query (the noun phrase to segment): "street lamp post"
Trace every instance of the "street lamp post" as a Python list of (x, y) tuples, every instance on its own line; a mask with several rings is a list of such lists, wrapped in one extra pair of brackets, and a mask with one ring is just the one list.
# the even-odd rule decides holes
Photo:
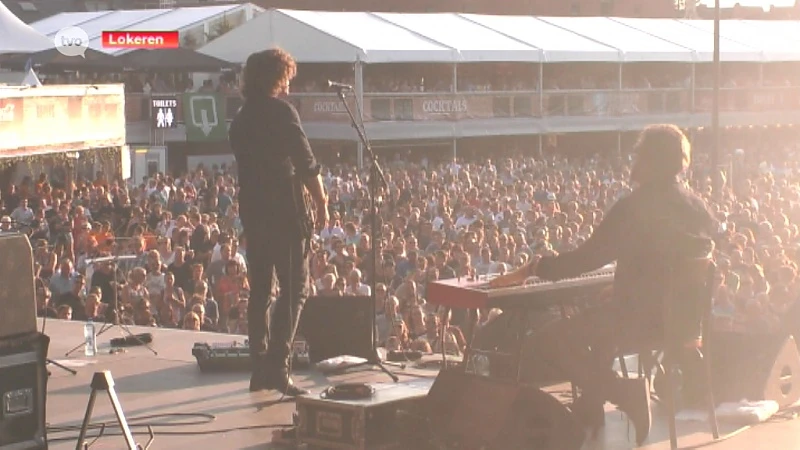
[(720, 95), (721, 73), (720, 50), (720, 0), (715, 0), (714, 5), (714, 29), (713, 33), (714, 37), (713, 54), (713, 85), (711, 129), (713, 133), (711, 155), (712, 179), (715, 185), (714, 188), (715, 193), (719, 195), (723, 187), (721, 178), (719, 172), (719, 165), (721, 154), (720, 110)]

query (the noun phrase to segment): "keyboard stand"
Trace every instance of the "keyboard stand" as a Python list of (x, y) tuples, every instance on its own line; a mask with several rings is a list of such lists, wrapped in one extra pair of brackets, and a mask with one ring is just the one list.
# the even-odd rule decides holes
[(115, 414), (119, 427), (125, 440), (127, 449), (130, 450), (147, 450), (153, 441), (154, 437), (152, 429), (150, 429), (150, 439), (146, 446), (142, 447), (135, 442), (134, 438), (126, 419), (118, 397), (114, 388), (114, 382), (110, 372), (111, 371), (95, 372), (91, 382), (91, 391), (85, 415), (77, 442), (76, 450), (88, 450), (92, 443), (102, 436), (105, 429), (105, 425), (101, 426), (98, 434), (92, 442), (85, 442), (87, 431), (92, 426), (91, 421), (94, 407), (98, 391), (105, 391), (108, 396)]
[[(514, 315), (507, 333), (514, 334), (515, 341), (513, 348), (510, 352), (506, 353), (495, 350), (481, 350), (473, 348), (474, 335), (477, 328), (478, 314), (478, 309), (469, 309), (469, 332), (464, 334), (467, 344), (464, 354), (463, 369), (464, 373), (472, 373), (478, 375), (473, 359), (473, 355), (485, 355), (491, 364), (492, 356), (510, 360), (513, 368), (513, 377), (507, 381), (518, 383), (523, 383), (523, 366), (522, 362), (524, 357), (525, 341), (530, 325), (529, 314), (523, 309)], [(562, 302), (559, 307), (562, 320), (567, 319), (569, 315), (565, 306)], [(577, 387), (571, 383), (572, 399), (578, 399)], [(512, 312), (508, 310), (503, 314)], [(446, 360), (442, 363), (447, 365)], [(495, 378), (490, 374), (490, 378)]]

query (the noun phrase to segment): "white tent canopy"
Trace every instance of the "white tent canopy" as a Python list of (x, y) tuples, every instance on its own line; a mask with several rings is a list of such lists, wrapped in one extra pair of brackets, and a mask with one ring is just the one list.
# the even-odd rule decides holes
[(652, 35), (631, 28), (605, 17), (542, 17), (541, 20), (577, 34), (620, 50), (623, 55), (623, 62), (692, 62), (694, 58), (694, 52), (686, 47)]
[(480, 25), (457, 14), (446, 13), (434, 14), (375, 13), (376, 16), (388, 22), (411, 31), (421, 36), (427, 37), (448, 47), (456, 49), (461, 56), (461, 60), (467, 62), (541, 62), (541, 49), (522, 42), (490, 28)]
[(130, 49), (110, 49), (102, 47), (101, 36), (103, 31), (182, 31), (249, 8), (258, 8), (250, 4), (230, 4), (226, 5), (164, 9), (75, 12), (61, 13), (35, 22), (31, 26), (38, 31), (52, 38), (61, 29), (70, 26), (78, 27), (86, 32), (90, 40), (89, 47), (96, 50), (115, 55), (130, 51)]
[(24, 53), (33, 53), (46, 50), (54, 47), (54, 41), (48, 38), (44, 35), (25, 23), (17, 17), (0, 1), (0, 54)]
[(621, 55), (619, 50), (579, 35), (548, 23), (531, 16), (502, 16), (464, 14), (460, 16), (494, 30), (500, 30), (506, 35), (529, 45), (542, 49), (543, 61), (548, 62), (598, 62), (621, 61)]
[[(743, 46), (748, 46), (760, 50), (761, 56), (757, 61), (761, 62), (796, 61), (798, 53), (798, 42), (792, 42), (774, 31), (765, 29), (759, 30), (739, 20), (728, 20), (720, 22), (720, 37)], [(701, 30), (713, 37), (713, 20), (682, 20), (681, 23)], [(729, 53), (725, 47), (721, 44), (721, 53)], [(794, 27), (798, 27), (798, 23), (793, 23)]]
[(330, 63), (363, 61), (369, 63), (414, 62), (455, 62), (458, 57), (455, 50), (425, 37), (389, 23), (369, 13), (335, 13), (308, 11), (270, 10), (201, 48), (200, 52), (236, 63), (244, 63), (248, 55), (255, 51), (275, 46), (286, 49), (300, 62)]
[[(273, 9), (200, 48), (200, 52), (235, 63), (243, 63), (249, 54), (273, 46), (280, 46), (292, 53), (299, 62), (352, 63), (359, 61), (366, 63), (540, 62), (711, 62), (713, 54), (713, 35), (710, 21), (692, 21), (672, 19), (625, 19), (601, 17), (563, 17), (491, 16), (467, 14), (420, 14), (317, 12)], [(800, 61), (800, 21), (722, 21), (721, 58), (727, 62), (751, 62)]]
[[(713, 32), (699, 27), (692, 26), (692, 22), (704, 22), (702, 21), (685, 21), (670, 19), (613, 18), (612, 20), (653, 36), (668, 40), (689, 48), (695, 51), (696, 62), (713, 62)], [(729, 39), (721, 35), (720, 43), (721, 53), (721, 60), (735, 62), (749, 62), (760, 61), (764, 58), (761, 50)]]
[[(748, 30), (743, 30), (744, 33), (749, 33), (749, 35), (758, 34), (768, 34), (773, 37), (787, 41), (787, 44), (791, 43), (795, 47), (800, 46), (800, 22), (796, 21), (770, 20), (771, 21), (749, 20), (741, 20), (740, 22), (748, 26)], [(727, 28), (721, 28), (721, 32), (726, 32)]]

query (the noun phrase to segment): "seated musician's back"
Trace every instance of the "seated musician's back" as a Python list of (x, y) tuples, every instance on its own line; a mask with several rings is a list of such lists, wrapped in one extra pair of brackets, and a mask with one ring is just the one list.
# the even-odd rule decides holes
[(580, 404), (575, 404), (572, 410), (593, 427), (602, 415), (602, 405), (606, 400), (616, 404), (635, 422), (638, 442), (647, 437), (650, 424), (649, 397), (645, 380), (619, 380), (610, 368), (615, 352), (626, 341), (656, 340), (662, 338), (663, 310), (661, 306), (669, 282), (667, 269), (683, 260), (706, 256), (713, 248), (713, 237), (718, 229), (714, 216), (704, 201), (681, 183), (679, 176), (690, 164), (691, 154), (689, 143), (680, 129), (671, 125), (657, 125), (644, 130), (636, 147), (636, 158), (631, 174), (631, 181), (636, 187), (630, 195), (621, 199), (613, 206), (588, 240), (574, 251), (536, 259), (526, 267), (491, 281), (494, 287), (516, 284), (533, 275), (549, 280), (575, 277), (615, 261), (614, 302), (576, 315), (568, 321), (547, 326), (537, 336), (534, 355), (559, 369), (584, 391)]

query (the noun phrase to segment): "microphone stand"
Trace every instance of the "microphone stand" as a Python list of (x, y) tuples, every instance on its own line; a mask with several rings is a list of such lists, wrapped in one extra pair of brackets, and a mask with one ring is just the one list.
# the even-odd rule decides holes
[[(376, 297), (377, 263), (378, 256), (377, 237), (378, 193), (380, 189), (387, 189), (388, 185), (383, 172), (380, 166), (367, 138), (363, 118), (359, 117), (359, 121), (357, 121), (347, 101), (345, 91), (350, 90), (343, 86), (335, 86), (337, 90), (337, 95), (344, 106), (351, 121), (351, 125), (356, 132), (368, 156), (370, 163), (370, 171), (368, 183), (368, 188), (370, 200), (370, 234), (372, 245), (371, 276), (369, 282), (371, 291), (370, 295), (371, 305), (370, 309), (371, 315), (370, 320), (372, 340), (372, 346), (371, 357), (366, 362), (347, 367), (348, 369), (361, 366), (376, 366), (395, 382), (399, 381), (398, 376), (391, 372), (383, 363), (379, 357), (377, 348)], [(358, 98), (355, 98), (356, 106), (359, 111)]]
[[(45, 365), (52, 365), (69, 373), (73, 375), (77, 375), (77, 371), (66, 366), (56, 361), (46, 357), (45, 360)], [(42, 317), (42, 324), (41, 335), (46, 335), (47, 311), (45, 310)], [(36, 281), (37, 287), (36, 285), (37, 292), (39, 288), (38, 283), (40, 282), (37, 277)], [(42, 282), (41, 287), (47, 289)], [(48, 370), (48, 376), (52, 375)]]
[[(113, 277), (112, 304), (107, 306), (111, 306), (111, 311), (107, 312), (106, 319), (99, 330), (94, 337), (98, 337), (115, 327), (119, 328), (124, 339), (130, 339), (134, 341), (138, 344), (147, 348), (153, 355), (157, 356), (158, 352), (149, 344), (145, 342), (137, 335), (132, 332), (128, 325), (121, 321), (122, 313), (119, 306), (118, 290), (120, 286), (118, 274), (119, 270), (118, 265), (119, 260), (127, 257), (114, 256), (107, 258), (107, 262), (111, 264), (111, 272)], [(68, 351), (65, 355), (68, 358), (71, 354), (84, 347), (85, 343), (81, 343)], [(89, 264), (94, 264), (99, 261), (90, 259)], [(121, 286), (126, 286), (126, 282)], [(123, 273), (123, 281), (125, 277)]]

